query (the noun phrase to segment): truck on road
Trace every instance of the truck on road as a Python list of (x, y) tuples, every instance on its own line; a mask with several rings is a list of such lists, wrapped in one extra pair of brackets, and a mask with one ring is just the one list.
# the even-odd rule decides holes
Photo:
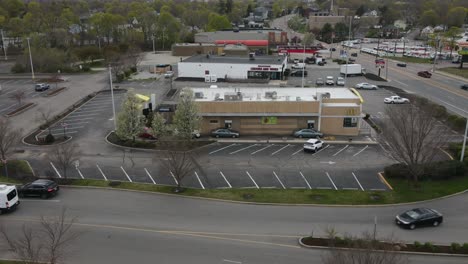
[(363, 66), (359, 64), (348, 64), (346, 65), (341, 65), (340, 70), (341, 75), (353, 76), (358, 75), (362, 75), (365, 73), (365, 69), (361, 67)]

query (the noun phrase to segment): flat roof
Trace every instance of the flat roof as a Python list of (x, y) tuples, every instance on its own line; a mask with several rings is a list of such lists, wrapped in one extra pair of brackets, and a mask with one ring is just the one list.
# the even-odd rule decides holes
[(218, 63), (241, 64), (247, 64), (258, 65), (262, 64), (266, 65), (277, 64), (275, 65), (282, 64), (285, 58), (284, 56), (279, 56), (265, 55), (255, 56), (255, 60), (250, 60), (249, 56), (227, 56), (209, 55), (209, 59), (205, 54), (198, 54), (200, 55), (195, 55), (182, 60), (182, 62), (202, 63)]
[[(347, 88), (319, 88), (273, 87), (264, 88), (254, 87), (246, 87), (242, 88), (236, 87), (200, 88), (187, 87), (186, 89), (190, 89), (194, 92), (196, 101), (206, 102), (213, 101), (230, 101), (225, 99), (226, 97), (236, 96), (239, 91), (242, 95), (242, 101), (317, 101), (317, 94), (324, 94), (329, 93), (331, 99), (360, 99), (352, 91)], [(356, 104), (348, 103), (333, 103), (333, 105), (339, 106), (337, 105), (343, 106), (347, 105), (352, 106), (356, 106)], [(272, 95), (276, 91), (276, 96)]]

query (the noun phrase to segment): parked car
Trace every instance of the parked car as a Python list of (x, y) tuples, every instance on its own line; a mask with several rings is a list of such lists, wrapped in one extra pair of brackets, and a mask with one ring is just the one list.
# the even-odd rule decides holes
[(342, 77), (338, 77), (336, 83), (336, 85), (340, 86), (344, 86), (345, 84), (344, 78)]
[(407, 67), (407, 64), (404, 62), (400, 62), (396, 64), (398, 67)]
[(174, 72), (172, 71), (167, 71), (164, 73), (164, 77), (166, 78), (170, 78), (174, 76)]
[(348, 58), (349, 65), (350, 64), (351, 64), (357, 61), (353, 58)]
[(240, 136), (239, 132), (229, 129), (225, 128), (219, 128), (221, 129), (217, 129), (213, 131), (212, 132), (212, 136), (217, 138), (224, 137), (238, 138)]
[(301, 129), (299, 130), (294, 132), (294, 137), (301, 138), (318, 138), (323, 137), (323, 133), (321, 133), (317, 131), (314, 129)]
[(376, 85), (371, 84), (367, 83), (359, 83), (355, 85), (356, 89), (362, 89), (373, 90), (377, 90), (378, 86)]
[(59, 189), (59, 186), (54, 181), (45, 179), (40, 179), (33, 182), (25, 184), (26, 185), (21, 186), (18, 188), (18, 192), (20, 197), (33, 196), (40, 197), (44, 199), (54, 196), (58, 193)]
[(335, 84), (334, 79), (334, 77), (332, 76), (327, 76), (326, 79), (326, 85), (333, 85)]
[(304, 152), (308, 152), (311, 151), (315, 152), (323, 147), (323, 141), (322, 141), (319, 139), (310, 139), (308, 140), (307, 140), (303, 147)]
[(290, 76), (298, 77), (307, 76), (308, 72), (305, 70), (293, 70), (295, 71), (291, 71)]
[(417, 73), (417, 75), (425, 78), (431, 78), (432, 74), (430, 72), (426, 71), (421, 71)]
[(320, 61), (316, 64), (319, 66), (324, 66), (325, 64), (325, 62), (324, 61)]
[(35, 91), (44, 91), (50, 88), (50, 85), (45, 83), (37, 83), (39, 84), (35, 84)]
[(401, 214), (396, 216), (395, 223), (399, 226), (413, 230), (417, 227), (428, 226), (433, 226), (435, 227), (440, 225), (443, 221), (443, 215), (437, 211), (433, 209), (425, 208), (414, 208), (416, 209), (409, 210)]
[(7, 212), (12, 211), (20, 204), (20, 202), (18, 198), (18, 193), (15, 185), (9, 185), (1, 184), (0, 187), (0, 214)]
[(468, 84), (463, 84), (462, 86), (461, 84), (461, 89), (466, 90), (468, 90)]
[(297, 63), (295, 64), (294, 64), (290, 67), (293, 69), (305, 69), (305, 63)]
[(321, 78), (317, 78), (316, 83), (317, 86), (323, 86), (325, 83), (323, 79)]
[(399, 97), (401, 96), (392, 96), (384, 99), (384, 103), (391, 104), (402, 104), (411, 102), (408, 100), (410, 99)]
[(331, 51), (336, 51), (336, 48), (331, 48)]

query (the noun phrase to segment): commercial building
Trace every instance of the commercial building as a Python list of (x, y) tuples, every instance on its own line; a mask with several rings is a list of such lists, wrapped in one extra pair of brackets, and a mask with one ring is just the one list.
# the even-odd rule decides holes
[(195, 55), (179, 62), (177, 69), (179, 78), (186, 78), (209, 82), (215, 82), (219, 79), (226, 80), (246, 80), (250, 79), (255, 80), (281, 80), (287, 67), (287, 56), (256, 56), (252, 54), (249, 56), (222, 56), (205, 54), (207, 55)]
[(290, 136), (295, 130), (305, 128), (314, 128), (328, 135), (342, 135), (351, 136), (358, 135), (361, 122), (362, 102), (359, 96), (347, 88), (249, 88), (184, 88), (193, 90), (195, 100), (199, 107), (199, 112), (202, 118), (201, 127), (202, 134), (208, 134), (214, 129), (222, 127), (230, 128), (239, 131), (241, 135), (267, 135)]

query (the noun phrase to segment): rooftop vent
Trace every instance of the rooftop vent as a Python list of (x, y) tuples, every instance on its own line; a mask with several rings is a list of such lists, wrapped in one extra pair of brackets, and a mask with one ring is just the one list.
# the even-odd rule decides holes
[(301, 97), (296, 97), (296, 101), (301, 101)]
[(224, 100), (227, 101), (241, 101), (242, 99), (242, 95), (238, 96), (240, 95), (237, 93), (225, 93), (224, 96)]
[(273, 92), (265, 92), (265, 98), (270, 99), (276, 99), (277, 95), (277, 92), (275, 91), (271, 91)]
[(200, 99), (204, 98), (204, 96), (203, 92), (195, 92), (194, 95), (196, 99)]

